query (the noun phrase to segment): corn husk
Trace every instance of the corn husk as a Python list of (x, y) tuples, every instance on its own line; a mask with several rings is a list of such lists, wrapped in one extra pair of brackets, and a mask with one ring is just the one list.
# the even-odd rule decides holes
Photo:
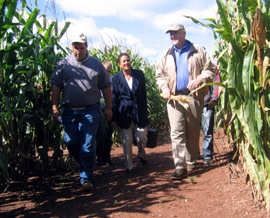
[[(173, 100), (175, 104), (176, 101), (187, 110), (189, 106), (190, 101), (190, 97), (181, 95), (178, 95), (174, 96), (176, 95), (171, 95), (170, 100), (169, 98), (169, 102), (171, 100)], [(161, 94), (161, 97), (163, 97), (163, 94)]]
[(263, 48), (264, 45), (266, 40), (266, 33), (265, 22), (264, 18), (260, 9), (257, 9), (254, 19), (253, 25), (252, 27), (252, 31), (253, 37), (258, 44), (258, 45), (260, 49)]
[(190, 103), (190, 100), (188, 96), (179, 95), (173, 96), (175, 95), (171, 95), (171, 99), (177, 101), (184, 103)]

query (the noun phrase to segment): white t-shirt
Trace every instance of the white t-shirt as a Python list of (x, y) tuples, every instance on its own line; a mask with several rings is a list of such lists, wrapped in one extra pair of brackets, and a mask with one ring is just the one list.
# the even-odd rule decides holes
[(130, 89), (132, 90), (132, 86), (133, 78), (131, 77), (128, 81), (127, 77), (126, 80)]

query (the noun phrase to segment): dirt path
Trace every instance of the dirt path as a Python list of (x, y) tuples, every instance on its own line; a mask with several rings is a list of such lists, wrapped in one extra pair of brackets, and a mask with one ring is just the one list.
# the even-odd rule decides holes
[[(0, 217), (84, 217), (121, 218), (162, 217), (166, 218), (175, 217), (255, 217), (267, 217), (266, 212), (258, 206), (255, 206), (250, 189), (244, 182), (244, 178), (238, 166), (230, 162), (231, 150), (226, 144), (225, 135), (220, 131), (215, 133), (215, 146), (216, 154), (212, 165), (204, 167), (202, 159), (198, 161), (198, 166), (192, 175), (182, 181), (171, 181), (170, 176), (174, 170), (172, 158), (170, 141), (168, 137), (160, 137), (159, 144), (156, 148), (148, 149), (149, 167), (143, 168), (139, 163), (138, 157), (134, 156), (135, 170), (133, 174), (127, 175), (124, 170), (122, 148), (114, 147), (112, 154), (112, 159), (115, 165), (109, 166), (97, 167), (95, 179), (95, 190), (91, 193), (85, 193), (78, 185), (77, 175), (70, 173), (57, 173), (49, 179), (42, 179), (33, 177), (23, 184), (14, 182), (10, 187), (8, 192), (0, 194)], [(135, 146), (133, 154), (138, 151)]]

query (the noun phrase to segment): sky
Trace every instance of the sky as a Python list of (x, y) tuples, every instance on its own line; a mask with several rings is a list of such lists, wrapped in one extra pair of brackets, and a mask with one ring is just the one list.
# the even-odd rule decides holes
[(61, 44), (70, 47), (72, 38), (80, 33), (84, 33), (87, 37), (89, 41), (88, 49), (95, 48), (101, 49), (104, 42), (108, 45), (113, 45), (123, 44), (147, 60), (151, 63), (157, 62), (161, 55), (171, 44), (169, 34), (164, 33), (166, 29), (171, 23), (180, 22), (185, 26), (186, 32), (186, 38), (192, 42), (200, 44), (205, 47), (211, 56), (214, 45), (214, 39), (212, 30), (193, 23), (190, 19), (184, 17), (184, 15), (193, 17), (203, 22), (205, 18), (215, 18), (216, 10), (216, 4), (215, 0), (155, 0), (60, 0), (54, 0), (55, 6), (54, 11), (53, 0), (38, 0), (38, 8), (42, 9), (41, 14), (45, 13), (48, 18), (57, 17), (60, 29), (64, 24), (66, 20), (72, 22), (66, 34), (61, 40)]

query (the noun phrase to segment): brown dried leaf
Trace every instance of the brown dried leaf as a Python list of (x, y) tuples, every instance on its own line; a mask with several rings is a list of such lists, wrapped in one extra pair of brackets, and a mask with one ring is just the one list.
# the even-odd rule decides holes
[(266, 38), (266, 34), (265, 21), (262, 13), (260, 9), (257, 9), (254, 20), (252, 28), (253, 37), (258, 44), (260, 49), (264, 46)]

